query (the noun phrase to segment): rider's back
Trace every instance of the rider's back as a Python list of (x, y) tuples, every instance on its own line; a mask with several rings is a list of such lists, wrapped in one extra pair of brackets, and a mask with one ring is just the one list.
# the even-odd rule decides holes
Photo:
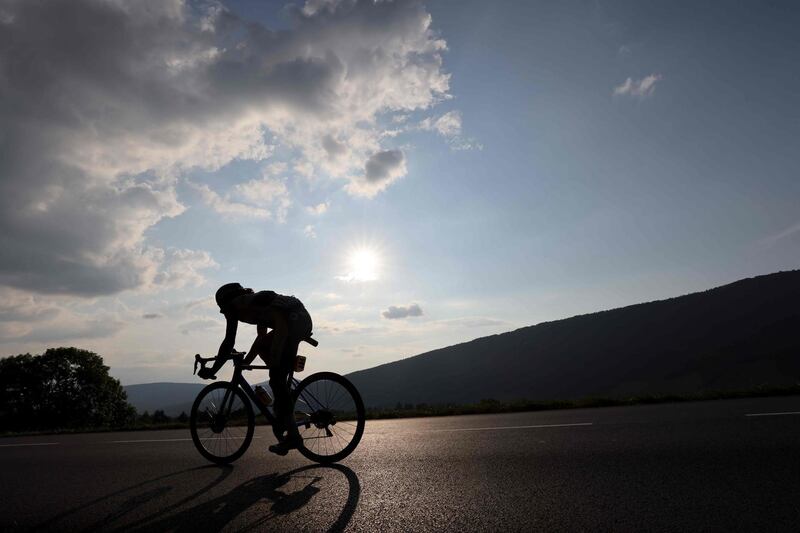
[(262, 325), (271, 326), (270, 321), (270, 312), (274, 310), (280, 311), (284, 313), (289, 313), (295, 310), (306, 310), (300, 300), (293, 296), (287, 296), (276, 293), (272, 291), (259, 291), (259, 292), (244, 294), (234, 299), (230, 305), (230, 309), (240, 321), (255, 325)]

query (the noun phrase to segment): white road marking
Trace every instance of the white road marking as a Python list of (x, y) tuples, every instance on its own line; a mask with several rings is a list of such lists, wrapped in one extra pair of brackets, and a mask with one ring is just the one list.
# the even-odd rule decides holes
[[(143, 439), (123, 440), (109, 441), (112, 443), (141, 443), (164, 442), (171, 442), (192, 441), (192, 438), (175, 438), (171, 439)], [(223, 437), (208, 437), (201, 440), (224, 440), (228, 439), (232, 440), (240, 438), (238, 437), (231, 437), (227, 438)], [(254, 436), (253, 439), (257, 439), (262, 438), (258, 436)]]
[(137, 443), (142, 442), (140, 443), (159, 442), (172, 442), (187, 441), (191, 441), (191, 438), (176, 438), (172, 439), (143, 439), (127, 440), (123, 440), (109, 441), (112, 443)]
[(743, 416), (749, 417), (772, 416), (795, 415), (800, 415), (800, 411), (796, 411), (794, 412), (780, 412), (762, 413), (758, 413), (746, 414)]
[(434, 429), (426, 430), (431, 432), (460, 431), (486, 431), (503, 430), (520, 429), (543, 428), (573, 427), (584, 426), (590, 426), (594, 424), (590, 422), (586, 422), (582, 423), (551, 424), (533, 425), (511, 426), (489, 427), (463, 428), (452, 428)]
[(45, 446), (56, 445), (60, 443), (54, 442), (48, 442), (46, 443), (22, 443), (8, 444), (4, 444), (0, 445), (0, 447), (16, 447), (37, 446)]

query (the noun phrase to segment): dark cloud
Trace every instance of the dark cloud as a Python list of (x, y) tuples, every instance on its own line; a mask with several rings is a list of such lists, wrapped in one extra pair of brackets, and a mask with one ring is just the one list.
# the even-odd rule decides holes
[(334, 137), (330, 135), (323, 136), (322, 143), (323, 147), (330, 157), (338, 157), (346, 153), (346, 146), (342, 143), (338, 142)]
[(399, 174), (405, 174), (404, 168), (405, 158), (403, 152), (399, 150), (389, 150), (373, 154), (367, 161), (365, 165), (365, 177), (368, 183), (377, 183), (392, 179)]
[(386, 310), (382, 312), (382, 316), (387, 319), (398, 319), (422, 316), (423, 312), (420, 306), (415, 303), (413, 303), (407, 306), (391, 306)]
[(164, 316), (158, 313), (146, 313), (142, 315), (143, 320), (144, 319), (158, 319), (163, 317)]

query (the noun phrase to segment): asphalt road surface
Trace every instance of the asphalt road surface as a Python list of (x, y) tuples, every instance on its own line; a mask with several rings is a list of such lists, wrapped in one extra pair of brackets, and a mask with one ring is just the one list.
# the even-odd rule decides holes
[(210, 466), (197, 454), (185, 430), (26, 437), (0, 439), (0, 530), (207, 531), (560, 531), (800, 531), (800, 396), (627, 407), (368, 422), (360, 447), (338, 467), (317, 467), (295, 452), (281, 459), (265, 450), (272, 441), (269, 428), (259, 427), (250, 450), (231, 467)]

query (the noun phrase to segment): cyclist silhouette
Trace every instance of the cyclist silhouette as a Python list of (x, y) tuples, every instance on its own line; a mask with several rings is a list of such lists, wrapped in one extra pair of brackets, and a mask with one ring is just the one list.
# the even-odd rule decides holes
[(226, 316), (226, 333), (218, 352), (218, 359), (212, 367), (203, 369), (197, 374), (204, 379), (216, 379), (215, 373), (224, 363), (234, 348), (239, 321), (257, 326), (257, 336), (245, 358), (245, 364), (250, 364), (256, 356), (260, 356), (269, 368), (269, 383), (275, 398), (275, 414), (280, 424), (274, 426), (273, 431), (280, 442), (269, 447), (270, 451), (279, 455), (286, 455), (290, 449), (295, 449), (302, 440), (297, 430), (292, 411), (292, 404), (289, 393), (288, 376), (294, 367), (299, 343), (312, 334), (312, 320), (301, 301), (293, 296), (284, 296), (271, 291), (256, 292), (237, 283), (228, 283), (218, 289), (215, 296), (220, 312)]

